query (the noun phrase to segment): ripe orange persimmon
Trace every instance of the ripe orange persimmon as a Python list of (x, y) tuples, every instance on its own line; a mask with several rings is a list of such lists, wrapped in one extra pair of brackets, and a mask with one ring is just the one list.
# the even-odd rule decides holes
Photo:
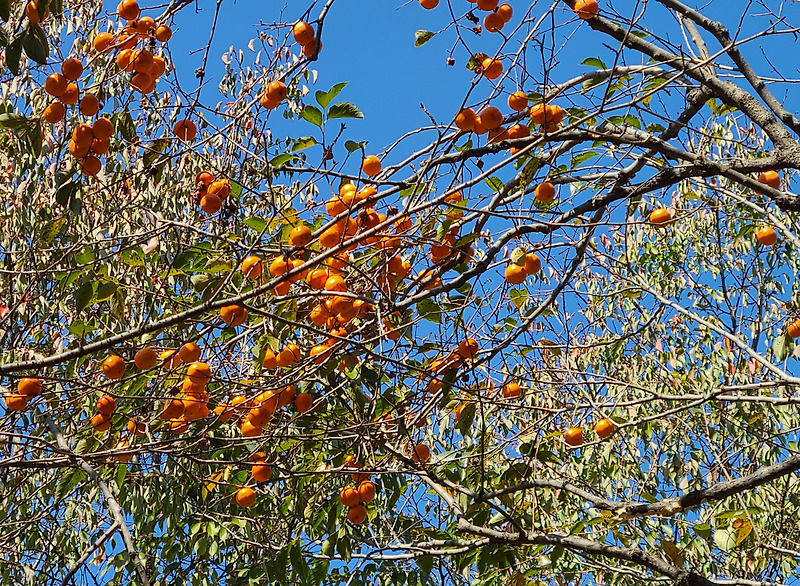
[(319, 244), (325, 248), (333, 248), (340, 244), (342, 240), (342, 234), (338, 227), (339, 226), (332, 226), (322, 232), (319, 237)]
[(515, 111), (520, 111), (525, 110), (528, 106), (528, 99), (525, 93), (521, 91), (517, 91), (509, 95), (508, 100), (508, 104), (511, 109)]
[(342, 489), (339, 494), (339, 500), (344, 506), (351, 507), (358, 505), (359, 501), (359, 494), (355, 487), (349, 486)]
[(110, 51), (114, 44), (114, 35), (110, 33), (106, 32), (101, 32), (95, 36), (92, 42), (94, 47), (97, 52), (104, 53)]
[(502, 4), (497, 7), (497, 12), (506, 23), (510, 21), (513, 15), (513, 11), (512, 7), (508, 4)]
[(139, 18), (140, 10), (137, 0), (123, 0), (118, 4), (117, 12), (120, 18), (130, 21)]
[(135, 436), (141, 436), (145, 435), (146, 431), (146, 424), (140, 421), (138, 416), (134, 416), (128, 421), (127, 428), (129, 433)]
[(264, 406), (252, 408), (248, 413), (247, 420), (254, 428), (262, 428), (268, 424), (274, 411)]
[(522, 284), (526, 280), (527, 275), (525, 268), (512, 262), (506, 266), (505, 273), (505, 279), (509, 284), (516, 285)]
[(188, 119), (178, 120), (173, 129), (175, 135), (180, 139), (184, 141), (193, 141), (197, 133), (197, 128), (194, 122)]
[(268, 101), (273, 103), (280, 102), (286, 98), (287, 94), (287, 86), (281, 81), (272, 81), (267, 86), (265, 90), (265, 96)]
[(530, 136), (530, 129), (527, 125), (521, 124), (516, 124), (507, 129), (508, 138), (512, 139), (519, 138), (524, 138)]
[(241, 266), (241, 271), (245, 277), (252, 279), (257, 279), (261, 277), (263, 270), (263, 264), (261, 258), (255, 255), (251, 255), (242, 260)]
[(96, 157), (92, 155), (88, 155), (81, 162), (81, 170), (84, 175), (91, 176), (96, 176), (102, 169), (102, 164), (100, 160)]
[(514, 382), (510, 382), (503, 386), (502, 393), (504, 398), (516, 398), (521, 396), (522, 387), (518, 383)]
[(425, 463), (429, 462), (431, 458), (431, 454), (430, 449), (425, 443), (419, 443), (415, 444), (412, 450), (412, 458), (415, 462), (420, 463)]
[(183, 415), (185, 408), (183, 401), (179, 399), (171, 399), (166, 402), (159, 416), (160, 419), (169, 420), (177, 419)]
[(37, 0), (30, 0), (27, 4), (25, 10), (26, 17), (33, 23), (39, 23), (45, 19), (49, 16), (49, 8), (46, 8), (42, 17), (39, 16), (38, 8), (38, 4)]
[(284, 275), (289, 269), (289, 263), (284, 256), (277, 257), (270, 263), (269, 268), (270, 275), (273, 277), (278, 277)]
[(51, 102), (45, 109), (43, 113), (43, 117), (49, 124), (55, 124), (61, 121), (66, 116), (66, 110), (63, 104), (59, 102)]
[(17, 382), (17, 394), (27, 398), (30, 397), (35, 397), (42, 394), (42, 382), (37, 378), (28, 377), (22, 378)]
[(243, 487), (236, 492), (235, 498), (235, 502), (240, 506), (245, 507), (249, 507), (255, 504), (256, 498), (256, 494), (252, 489), (247, 487)]
[(79, 95), (78, 88), (76, 84), (72, 82), (67, 84), (66, 90), (61, 94), (60, 99), (61, 102), (66, 105), (72, 105), (77, 103)]
[(768, 170), (761, 173), (758, 178), (758, 182), (773, 188), (774, 189), (780, 189), (780, 176), (776, 171), (772, 170)]
[(207, 193), (201, 197), (200, 202), (200, 206), (203, 211), (208, 214), (212, 215), (216, 213), (221, 209), (222, 203), (221, 199), (216, 195)]
[(567, 444), (571, 446), (576, 447), (582, 445), (583, 441), (583, 433), (581, 428), (571, 427), (564, 434), (564, 439)]
[[(350, 522), (355, 525), (359, 525), (363, 523), (366, 519), (367, 515), (366, 509), (361, 505), (357, 504), (356, 506), (352, 507), (348, 510), (347, 517)], [(420, 0), (425, 1), (429, 2), (431, 0)], [(439, 0), (434, 0), (437, 2)]]
[(371, 177), (376, 175), (380, 173), (382, 167), (380, 159), (374, 155), (368, 155), (363, 159), (361, 170), (367, 175)]
[(536, 186), (534, 190), (534, 194), (536, 199), (542, 202), (547, 203), (552, 202), (555, 198), (555, 188), (553, 184), (548, 181), (544, 181)]
[(458, 113), (455, 118), (455, 123), (458, 128), (463, 131), (470, 131), (474, 128), (477, 117), (475, 111), (471, 108), (465, 108)]
[(320, 42), (317, 48), (317, 39), (313, 38), (312, 40), (302, 46), (302, 54), (306, 57), (311, 57), (320, 52), (322, 48), (322, 43)]
[(362, 503), (370, 503), (374, 499), (376, 492), (376, 488), (373, 482), (369, 480), (365, 480), (360, 483), (357, 488), (359, 498)]
[(315, 36), (313, 27), (304, 21), (299, 21), (292, 27), (292, 34), (295, 41), (299, 44), (304, 45), (314, 40)]
[(99, 431), (100, 432), (109, 430), (111, 426), (111, 416), (98, 413), (91, 418), (90, 422), (95, 431)]
[(181, 361), (180, 356), (176, 350), (164, 350), (159, 354), (159, 358), (163, 363), (164, 366), (168, 368), (174, 368), (179, 365)]
[[(127, 454), (117, 454), (113, 456), (116, 461), (123, 462), (127, 462), (131, 460), (134, 455), (129, 453)], [(129, 442), (125, 440), (121, 440), (116, 443), (115, 449), (119, 451), (124, 451), (130, 448)]]
[(81, 61), (75, 58), (68, 58), (62, 63), (61, 70), (63, 76), (68, 80), (75, 81), (79, 79), (82, 74), (84, 69)]
[(597, 0), (576, 0), (573, 9), (576, 14), (583, 20), (588, 20), (593, 18), (597, 15), (599, 8)]
[(492, 80), (497, 79), (501, 75), (503, 71), (503, 67), (501, 62), (499, 59), (487, 58), (482, 61), (482, 73), (485, 78)]
[(236, 327), (242, 324), (247, 320), (248, 314), (247, 309), (236, 304), (220, 307), (220, 315), (224, 323), (230, 327)]
[(320, 268), (309, 271), (306, 281), (311, 288), (315, 290), (321, 290), (325, 288), (325, 283), (330, 275), (328, 271)]
[(457, 352), (459, 356), (465, 360), (471, 360), (477, 357), (479, 349), (478, 342), (474, 338), (468, 337), (468, 338), (460, 342), (457, 347)]
[(257, 461), (260, 462), (251, 466), (251, 474), (256, 481), (260, 483), (267, 482), (271, 478), (272, 474), (272, 467), (268, 465), (263, 463), (263, 459)]
[(47, 93), (54, 97), (59, 97), (63, 95), (67, 88), (69, 81), (61, 74), (57, 73), (53, 73), (46, 78), (44, 84), (44, 88)]
[(757, 230), (756, 235), (757, 240), (764, 246), (770, 246), (774, 245), (777, 241), (778, 237), (776, 231), (770, 226), (762, 226)]
[(91, 117), (97, 114), (100, 108), (100, 104), (98, 98), (92, 94), (86, 94), (80, 99), (79, 106), (80, 113), (86, 116)]
[(95, 138), (103, 140), (104, 139), (110, 139), (113, 134), (113, 125), (110, 119), (104, 117), (96, 119), (92, 126), (92, 133)]
[(299, 362), (301, 358), (301, 354), (299, 346), (293, 343), (289, 343), (277, 354), (277, 365), (283, 367), (290, 366)]
[(170, 27), (166, 25), (159, 25), (155, 31), (155, 37), (158, 41), (163, 43), (167, 42), (171, 39), (172, 35), (172, 31)]
[(420, 5), (425, 9), (429, 10), (437, 7), (439, 3), (439, 0), (419, 0)]
[(102, 395), (98, 400), (96, 404), (97, 411), (104, 415), (111, 415), (116, 409), (116, 403), (114, 398), (109, 395)]
[(500, 32), (504, 26), (506, 22), (502, 17), (502, 16), (495, 12), (491, 12), (485, 16), (483, 22), (483, 27), (486, 31), (491, 32)]
[(199, 360), (202, 352), (200, 347), (195, 342), (185, 342), (180, 348), (178, 352), (182, 361), (186, 363), (193, 363)]
[(119, 379), (124, 375), (126, 368), (124, 360), (120, 357), (116, 355), (108, 356), (103, 363), (103, 371), (106, 377), (110, 379)]
[(194, 384), (206, 384), (211, 378), (211, 367), (204, 362), (193, 362), (186, 370), (186, 375)]
[(294, 402), (296, 410), (300, 413), (303, 414), (307, 412), (311, 409), (313, 402), (313, 397), (308, 393), (304, 392), (297, 395)]
[(796, 338), (800, 337), (800, 319), (798, 319), (789, 324), (787, 328), (787, 334), (791, 336), (792, 338)]
[(151, 347), (146, 347), (138, 350), (134, 357), (134, 363), (136, 367), (142, 370), (147, 370), (154, 367), (158, 361), (158, 357), (155, 351)]
[(207, 193), (215, 195), (224, 201), (231, 193), (231, 187), (229, 179), (216, 179), (207, 186)]
[(597, 434), (600, 438), (604, 439), (608, 437), (613, 434), (616, 429), (615, 425), (610, 419), (604, 418), (601, 419), (595, 424), (594, 429)]
[(657, 227), (662, 227), (669, 223), (672, 219), (670, 212), (665, 208), (657, 208), (650, 213), (649, 218), (650, 223), (651, 223)]
[(32, 397), (40, 395), (42, 390), (42, 385), (40, 379), (31, 377), (26, 377), (19, 380), (17, 384), (17, 394), (27, 397)]
[(312, 233), (308, 226), (301, 224), (293, 227), (290, 232), (289, 238), (289, 242), (292, 246), (303, 247), (309, 244), (312, 240)]
[(13, 411), (23, 411), (27, 406), (29, 398), (27, 396), (21, 395), (17, 393), (9, 393), (2, 396), (8, 410)]
[(541, 261), (538, 256), (534, 253), (529, 253), (526, 255), (524, 268), (527, 275), (533, 275), (537, 273), (541, 270)]
[(502, 124), (503, 120), (503, 116), (500, 110), (493, 106), (487, 106), (481, 110), (479, 116), (483, 126), (490, 131), (499, 128)]

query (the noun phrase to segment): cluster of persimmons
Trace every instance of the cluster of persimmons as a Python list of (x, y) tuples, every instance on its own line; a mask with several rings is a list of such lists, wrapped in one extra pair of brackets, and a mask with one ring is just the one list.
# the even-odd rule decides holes
[[(461, 191), (453, 191), (441, 200), (450, 227), (444, 235), (430, 244), (429, 257), (433, 266), (412, 276), (410, 261), (400, 253), (415, 227), (413, 217), (401, 214), (392, 220), (377, 208), (380, 198), (375, 184), (382, 171), (381, 158), (370, 154), (362, 159), (361, 170), (367, 182), (361, 187), (345, 182), (324, 206), (330, 220), (319, 230), (299, 221), (291, 229), (282, 249), (288, 252), (267, 259), (253, 254), (243, 259), (238, 269), (254, 286), (271, 279), (275, 296), (286, 296), (294, 287), (314, 294), (318, 302), (302, 317), (323, 339), (303, 348), (297, 341), (288, 341), (280, 348), (265, 348), (262, 368), (270, 372), (300, 364), (319, 365), (336, 359), (336, 353), (353, 337), (357, 320), (375, 320), (381, 337), (396, 341), (404, 334), (403, 315), (396, 313), (378, 320), (375, 307), (365, 299), (375, 286), (381, 294), (390, 295), (409, 277), (420, 289), (435, 290), (443, 285), (437, 269), (449, 263), (470, 261), (473, 251), (471, 243), (459, 244), (459, 220), (463, 215)], [(217, 422), (236, 425), (242, 437), (257, 439), (279, 410), (292, 406), (300, 415), (313, 411), (316, 399), (308, 392), (297, 393), (292, 384), (260, 392), (253, 396), (211, 397), (207, 385), (215, 377), (211, 366), (203, 360), (203, 349), (191, 340), (176, 348), (139, 347), (132, 360), (137, 374), (162, 369), (176, 371), (184, 366), (183, 381), (150, 415), (127, 416), (128, 439), (118, 441), (116, 460), (124, 462), (132, 458), (133, 438), (167, 429), (176, 434), (186, 433), (192, 422), (212, 418)], [(173, 35), (169, 27), (143, 15), (136, 0), (122, 0), (116, 14), (127, 23), (119, 34), (99, 33), (91, 44), (99, 56), (115, 53), (114, 65), (129, 76), (131, 88), (143, 94), (151, 93), (166, 70), (165, 58), (139, 46), (144, 40), (151, 49), (156, 41), (166, 43)], [(496, 105), (461, 109), (452, 122), (461, 132), (487, 136), (489, 143), (528, 137), (534, 127), (546, 135), (558, 131), (566, 113), (563, 108), (546, 100), (532, 105), (526, 92), (519, 90), (507, 95), (508, 117)], [(61, 72), (48, 75), (43, 89), (54, 98), (42, 115), (48, 123), (57, 124), (65, 118), (68, 106), (76, 105), (81, 116), (93, 119), (102, 108), (96, 94), (80, 91), (78, 84), (85, 72), (80, 58), (70, 57), (61, 64)], [(98, 157), (107, 153), (114, 130), (110, 118), (100, 117), (91, 122), (75, 122), (68, 147), (86, 175), (96, 176), (103, 167)], [(351, 455), (342, 470), (351, 474), (353, 484), (340, 489), (339, 498), (351, 523), (360, 524), (368, 517), (365, 506), (375, 498), (376, 486), (360, 469), (364, 465)], [(469, 336), (430, 364), (430, 371), (422, 375), (427, 393), (440, 392), (447, 374), (469, 366), (479, 358), (480, 346)], [(207, 214), (217, 214), (231, 193), (230, 180), (205, 169), (193, 179), (195, 203)], [(493, 0), (469, 0), (485, 13), (482, 29), (497, 34), (513, 19), (512, 6)], [(22, 412), (42, 391), (41, 379), (25, 376), (4, 398), (7, 409)], [(504, 277), (509, 285), (520, 285), (543, 268), (538, 254), (529, 252), (505, 265)], [(383, 256), (382, 269), (367, 279), (352, 269), (351, 251), (366, 246)], [(111, 430), (118, 405), (112, 394), (101, 395), (89, 423), (98, 433)], [(301, 20), (292, 26), (291, 35), (307, 58), (315, 57), (322, 47), (312, 25)], [(284, 78), (266, 82), (258, 101), (265, 110), (274, 110), (286, 100), (289, 91)], [(232, 303), (221, 308), (218, 316), (224, 326), (234, 328), (248, 324), (248, 308)], [(273, 471), (264, 452), (256, 452), (248, 458), (254, 483), (268, 482)], [(475, 55), (476, 72), (492, 81), (504, 74), (501, 58)], [(122, 380), (129, 366), (123, 357), (111, 353), (102, 364), (103, 375), (110, 380)], [(543, 205), (554, 204), (557, 188), (550, 180), (536, 184), (533, 196)], [(175, 124), (172, 132), (183, 141), (194, 141), (198, 131), (196, 123), (186, 117)], [(407, 454), (411, 461), (424, 464), (432, 460), (431, 450), (425, 443), (411, 443)], [(597, 0), (576, 0), (573, 11), (583, 20), (598, 16)], [(244, 485), (233, 494), (234, 503), (247, 508), (256, 502), (256, 490)], [(653, 226), (664, 228), (674, 220), (667, 208), (657, 208), (648, 217)], [(615, 423), (605, 417), (594, 424), (595, 435), (604, 440), (616, 431)], [(564, 433), (564, 441), (574, 448), (584, 443), (584, 430), (573, 426)], [(778, 242), (774, 228), (762, 225), (755, 236), (766, 247)], [(501, 388), (504, 399), (521, 398), (524, 389), (513, 380)], [(777, 190), (781, 183), (776, 171), (765, 171), (757, 180)], [(29, 1), (24, 12), (32, 22), (40, 21), (36, 1)], [(323, 262), (313, 262), (314, 251), (340, 249)], [(346, 352), (337, 367), (345, 371), (358, 361)], [(392, 417), (385, 413), (375, 421), (385, 429), (393, 429)], [(800, 319), (789, 326), (788, 334), (800, 338)], [(434, 9), (440, 0), (418, 0), (425, 9)], [(457, 418), (464, 404), (454, 410)]]

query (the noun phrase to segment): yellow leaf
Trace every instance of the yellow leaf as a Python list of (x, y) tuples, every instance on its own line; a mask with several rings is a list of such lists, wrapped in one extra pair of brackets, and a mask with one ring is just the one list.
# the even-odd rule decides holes
[(226, 469), (223, 469), (211, 476), (210, 481), (205, 484), (202, 490), (202, 499), (205, 500), (208, 496), (216, 487), (218, 482), (225, 474)]

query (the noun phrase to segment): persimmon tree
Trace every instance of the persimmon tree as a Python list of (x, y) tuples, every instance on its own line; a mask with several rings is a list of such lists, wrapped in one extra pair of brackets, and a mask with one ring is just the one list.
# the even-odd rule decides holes
[[(798, 581), (797, 383), (799, 198), (790, 191), (800, 160), (800, 120), (783, 104), (795, 83), (772, 56), (791, 51), (796, 33), (790, 14), (739, 2), (713, 13), (673, 0), (633, 3), (420, 0), (400, 7), (418, 13), (417, 45), (443, 67), (463, 68), (464, 86), (440, 88), (453, 109), (424, 127), (367, 119), (357, 133), (341, 122), (364, 116), (344, 84), (316, 86), (320, 69), (347, 80), (347, 66), (325, 60), (325, 37), (344, 34), (329, 23), (342, 1), (290, 2), (283, 12), (266, 2), (253, 39), (226, 53), (219, 88), (192, 88), (170, 43), (194, 1), (104, 6), (98, 0), (1, 1), (3, 59), (0, 167), (3, 174), (1, 313), (0, 575), (4, 584), (589, 584), (762, 585)], [(377, 147), (368, 131), (380, 123), (397, 135), (393, 143)], [(453, 43), (443, 56), (426, 45), (435, 36)]]

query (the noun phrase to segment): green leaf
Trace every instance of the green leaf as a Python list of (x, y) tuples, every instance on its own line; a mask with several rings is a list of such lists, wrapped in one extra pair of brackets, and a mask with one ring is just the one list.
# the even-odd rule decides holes
[(726, 529), (719, 529), (714, 532), (714, 542), (717, 547), (718, 548), (723, 551), (730, 551), (736, 544), (736, 537), (733, 531)]
[(39, 24), (30, 22), (23, 40), (23, 46), (26, 54), (34, 61), (42, 65), (46, 65), (48, 58), (50, 49), (46, 34), (43, 29)]
[(5, 54), (7, 66), (14, 75), (18, 75), (19, 73), (20, 62), (24, 37), (24, 32), (18, 34), (7, 48)]
[(519, 189), (524, 190), (526, 186), (530, 184), (534, 177), (539, 167), (539, 158), (531, 158), (520, 173), (519, 176)]
[(432, 571), (433, 567), (434, 560), (433, 556), (420, 556), (415, 559), (415, 562), (422, 571), (424, 575), (430, 575)]
[(322, 112), (316, 107), (312, 105), (306, 105), (303, 110), (301, 114), (301, 118), (321, 128), (322, 122)]
[(296, 152), (310, 147), (317, 144), (317, 142), (315, 138), (309, 136), (305, 137), (302, 137), (294, 140), (292, 145), (291, 152)]
[(41, 239), (43, 244), (48, 245), (52, 244), (56, 236), (61, 229), (67, 222), (66, 216), (63, 216), (54, 220), (45, 226), (41, 233)]
[(257, 232), (262, 233), (266, 229), (267, 225), (267, 221), (262, 218), (255, 216), (249, 216), (243, 223), (250, 228)]
[(349, 153), (351, 153), (363, 148), (367, 145), (368, 141), (357, 142), (350, 140), (346, 141), (344, 146)]
[(10, 11), (9, 0), (0, 0), (0, 17), (4, 21), (8, 21), (10, 16)]
[(525, 303), (527, 299), (528, 293), (527, 289), (510, 289), (509, 294), (510, 298), (514, 306), (518, 309), (522, 307)]
[(794, 341), (792, 337), (787, 334), (783, 334), (775, 339), (773, 343), (773, 350), (776, 360), (783, 361), (791, 354), (794, 348)]
[(495, 192), (500, 192), (504, 188), (504, 184), (502, 180), (495, 176), (484, 179), (485, 183)]
[(144, 147), (143, 161), (145, 168), (149, 167), (159, 158), (166, 148), (172, 142), (168, 139), (157, 139)]
[(20, 114), (12, 113), (2, 113), (0, 116), (0, 127), (8, 129), (17, 129), (30, 124), (30, 119)]
[(74, 298), (76, 313), (80, 313), (90, 305), (94, 296), (97, 284), (95, 280), (92, 279), (88, 280), (78, 287), (74, 294)]
[(466, 435), (473, 423), (476, 411), (476, 403), (472, 402), (464, 404), (459, 416), (456, 427), (462, 435)]
[(606, 65), (603, 61), (598, 58), (588, 58), (584, 60), (579, 64), (594, 67), (601, 69), (607, 69)]
[(415, 39), (414, 46), (419, 47), (423, 45), (433, 38), (436, 33), (430, 31), (424, 30), (417, 30), (415, 33)]
[(335, 85), (327, 92), (317, 91), (315, 95), (317, 103), (324, 109), (327, 108), (330, 103), (344, 88), (349, 82), (342, 82)]
[(693, 526), (692, 528), (695, 534), (704, 539), (708, 539), (712, 533), (712, 528), (709, 524), (705, 523), (700, 523)]
[(328, 112), (327, 119), (342, 118), (353, 118), (360, 119), (364, 118), (363, 113), (353, 104), (349, 102), (340, 102), (333, 105)]
[(117, 118), (117, 127), (125, 140), (130, 142), (134, 142), (138, 139), (134, 121), (129, 110), (126, 109), (121, 112)]
[(113, 281), (104, 281), (99, 283), (97, 287), (96, 292), (95, 300), (98, 302), (103, 301), (113, 296), (116, 292), (119, 286), (115, 280)]
[(442, 324), (441, 318), (442, 308), (433, 301), (429, 299), (424, 299), (417, 303), (416, 308), (421, 318), (438, 324)]
[(274, 167), (279, 167), (288, 162), (299, 159), (299, 156), (288, 153), (283, 153), (285, 154), (278, 155), (271, 160), (270, 159), (270, 164)]
[(48, 9), (51, 3), (51, 0), (39, 0), (37, 7), (37, 11), (41, 21), (43, 20)]

